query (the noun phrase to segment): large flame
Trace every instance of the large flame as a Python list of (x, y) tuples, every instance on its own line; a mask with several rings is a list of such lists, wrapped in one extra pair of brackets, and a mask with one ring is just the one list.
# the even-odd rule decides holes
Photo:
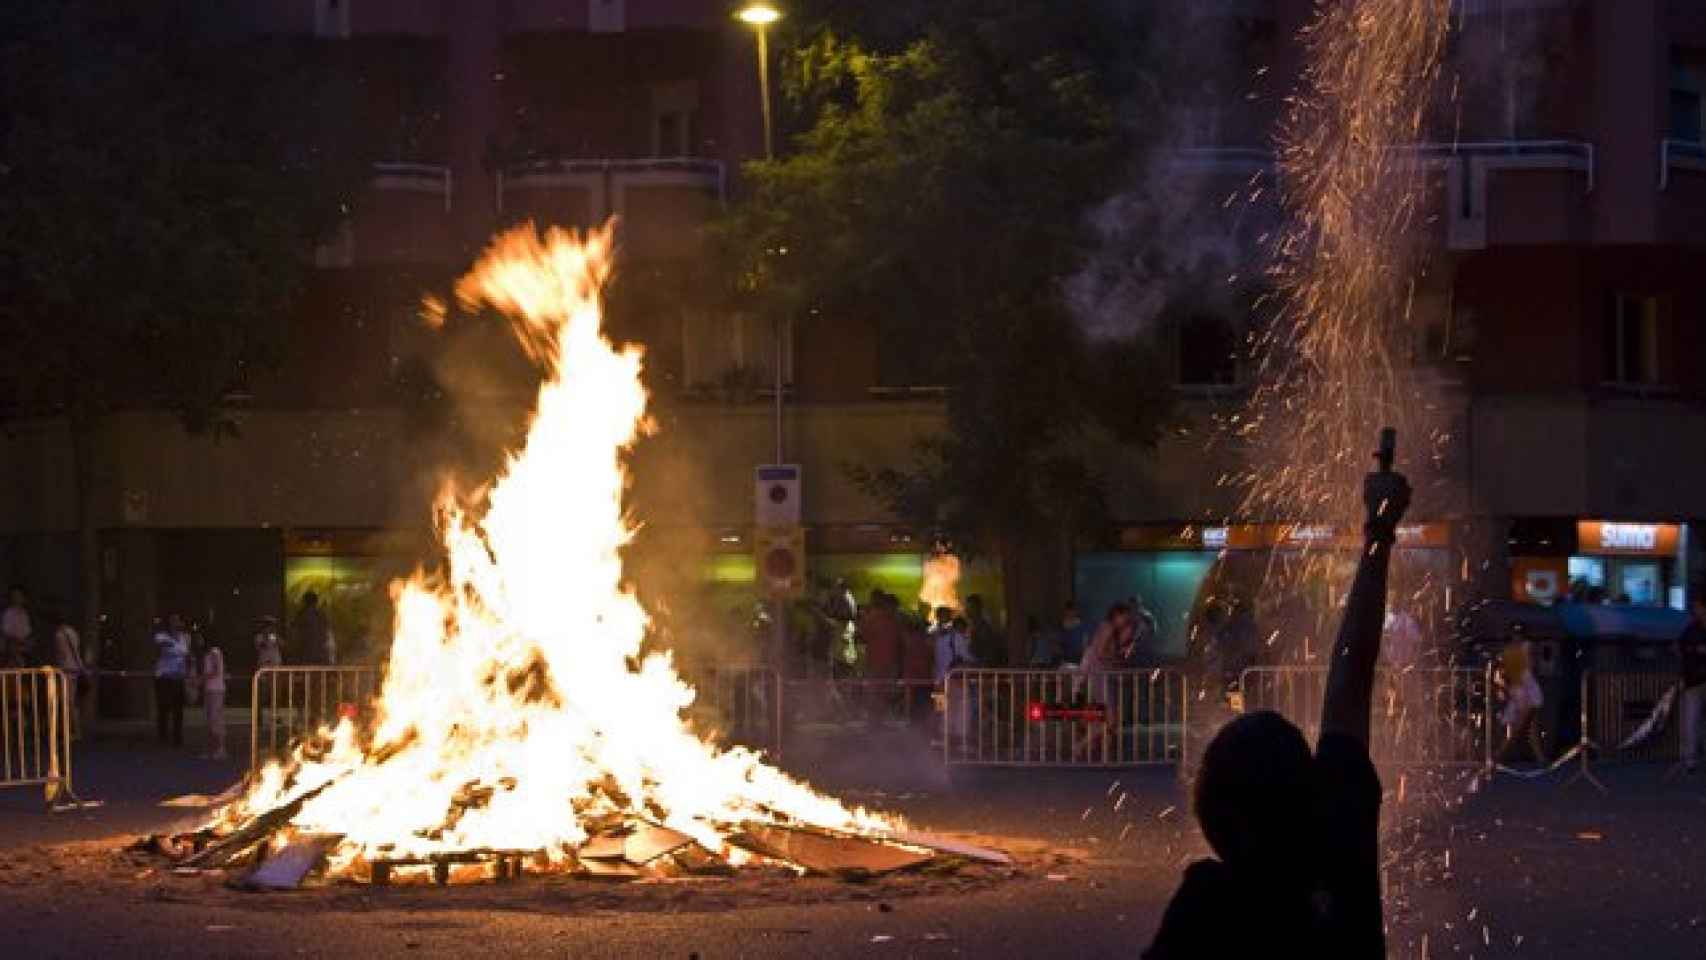
[(268, 766), (247, 798), (220, 813), (234, 823), (323, 787), (290, 822), (299, 831), (343, 835), (331, 863), (340, 870), (371, 859), (399, 859), (481, 849), (540, 851), (557, 862), (588, 837), (588, 827), (615, 817), (644, 818), (687, 833), (712, 851), (724, 851), (722, 832), (744, 821), (785, 821), (864, 832), (892, 829), (897, 823), (824, 797), (741, 748), (722, 750), (699, 735), (683, 717), (695, 695), (664, 654), (640, 655), (649, 617), (623, 582), (622, 552), (635, 528), (623, 512), (627, 451), (650, 426), (638, 347), (615, 348), (601, 332), (600, 294), (612, 266), (612, 227), (585, 235), (523, 227), (500, 236), (456, 289), (467, 308), (492, 307), (511, 318), (518, 337), (545, 374), (527, 438), (492, 484), (468, 495), (447, 487), (436, 504), (447, 562), (443, 573), (395, 583), (395, 638), (380, 695), (368, 726), (343, 722), (319, 750), (298, 750), (288, 763)]
[(938, 547), (924, 560), (922, 582), (918, 600), (928, 605), (931, 612), (943, 607), (957, 611), (962, 608), (957, 586), (961, 578), (961, 560), (946, 547)]

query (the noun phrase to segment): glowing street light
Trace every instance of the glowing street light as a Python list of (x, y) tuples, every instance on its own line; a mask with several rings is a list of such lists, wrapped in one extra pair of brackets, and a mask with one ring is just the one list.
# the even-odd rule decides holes
[(768, 75), (767, 28), (781, 18), (782, 14), (777, 8), (760, 0), (746, 5), (735, 14), (738, 19), (755, 29), (757, 37), (757, 49), (763, 124), (765, 159), (773, 159), (772, 119)]
[(779, 10), (767, 3), (757, 2), (748, 5), (741, 9), (735, 16), (750, 25), (761, 27), (775, 22), (781, 18), (781, 14)]

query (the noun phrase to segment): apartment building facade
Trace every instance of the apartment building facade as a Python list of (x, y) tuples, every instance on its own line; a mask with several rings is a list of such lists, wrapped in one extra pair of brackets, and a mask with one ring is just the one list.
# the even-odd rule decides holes
[[(300, 38), (330, 53), (388, 143), (345, 229), (316, 252), (321, 269), (279, 375), (253, 387), (234, 440), (187, 437), (166, 414), (120, 413), (102, 431), (97, 472), (102, 574), (115, 634), (133, 638), (158, 611), (182, 609), (229, 637), (313, 589), (333, 598), (345, 634), (384, 633), (384, 582), (422, 554), (427, 503), (443, 468), (488, 460), (498, 425), (520, 423), (530, 390), (524, 370), (455, 360), (492, 355), (489, 341), (423, 349), (418, 300), (463, 269), (495, 229), (526, 220), (585, 226), (620, 217), (623, 277), (661, 293), (616, 333), (645, 344), (662, 434), (638, 454), (635, 496), (726, 607), (753, 593), (752, 467), (774, 459), (769, 385), (779, 355), (786, 385), (785, 460), (801, 464), (812, 572), (905, 591), (919, 578), (924, 533), (900, 526), (848, 479), (843, 463), (897, 463), (942, 420), (939, 393), (886, 363), (874, 332), (851, 329), (783, 335), (669, 298), (667, 279), (699, 258), (697, 226), (738, 187), (738, 166), (763, 148), (753, 37), (721, 0), (247, 0), (253, 29)], [(1578, 576), (1645, 602), (1669, 602), (1701, 565), (1701, 490), (1706, 490), (1706, 270), (1706, 11), (1681, 0), (1467, 0), (1457, 6), (1449, 72), (1457, 81), (1425, 142), (1408, 145), (1437, 187), (1430, 271), (1418, 294), (1415, 354), (1463, 409), (1458, 498), (1419, 518), (1410, 545), (1447, 563), (1487, 560), (1482, 590), (1538, 598)], [(1118, 483), (1119, 549), (1080, 552), (1070, 589), (1091, 605), (1141, 591), (1158, 610), (1169, 647), (1180, 648), (1204, 579), (1223, 553), (1287, 547), (1300, 533), (1237, 526), (1235, 494), (1215, 480), (1236, 465), (1236, 451), (1203, 442), (1209, 416), (1241, 404), (1249, 372), (1235, 357), (1241, 316), (1231, 307), (1169, 322), (1158, 335), (1174, 356), (1191, 430), (1109, 466)], [(1272, 168), (1272, 128), (1302, 55), (1293, 38), (1310, 13), (1309, 0), (1221, 0), (1188, 5), (1225, 68), (1188, 95), (1148, 176), (1200, 200), (1192, 221), (1225, 232), (1252, 262), (1260, 255), (1233, 217), (1277, 218), (1278, 211), (1227, 208), (1227, 195)], [(75, 515), (64, 426), (46, 421), (17, 424), (5, 442), (8, 494), (0, 508), (6, 566), (39, 594), (76, 595)], [(977, 570), (972, 589), (998, 593), (998, 571)], [(454, 402), (421, 390), (425, 382), (453, 387)]]

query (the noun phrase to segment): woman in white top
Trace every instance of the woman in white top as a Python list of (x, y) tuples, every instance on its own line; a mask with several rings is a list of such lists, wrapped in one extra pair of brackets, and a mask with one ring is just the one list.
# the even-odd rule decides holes
[(223, 652), (216, 641), (209, 641), (202, 658), (200, 671), (203, 703), (210, 739), (210, 751), (207, 755), (208, 759), (223, 760), (227, 758), (226, 743), (226, 732), (223, 717), (226, 687), (226, 672)]
[(183, 746), (183, 713), (186, 696), (186, 686), (191, 670), (191, 640), (180, 615), (174, 613), (169, 615), (153, 637), (158, 651), (155, 669), (155, 691), (157, 730), (160, 743)]
[(282, 666), (281, 640), (277, 618), (269, 615), (261, 618), (254, 636), (254, 643), (256, 651), (256, 664), (259, 669)]
[(54, 665), (65, 674), (67, 680), (65, 694), (67, 698), (72, 738), (80, 738), (81, 728), (79, 701), (80, 688), (87, 682), (79, 634), (63, 615), (56, 613), (50, 618), (54, 625)]

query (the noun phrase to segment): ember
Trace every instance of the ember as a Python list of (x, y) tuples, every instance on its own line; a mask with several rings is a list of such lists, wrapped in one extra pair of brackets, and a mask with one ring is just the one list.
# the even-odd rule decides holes
[(749, 863), (779, 862), (801, 871), (849, 859), (872, 873), (930, 860), (928, 847), (883, 841), (904, 827), (897, 819), (845, 806), (766, 764), (756, 752), (714, 746), (684, 717), (695, 696), (666, 654), (640, 654), (649, 619), (624, 581), (622, 553), (636, 525), (623, 511), (627, 451), (651, 426), (637, 347), (614, 347), (602, 334), (599, 297), (611, 270), (612, 228), (581, 236), (527, 226), (501, 236), (456, 290), (465, 308), (501, 311), (544, 376), (527, 438), (496, 480), (468, 491), (446, 484), (437, 504), (446, 571), (397, 582), (395, 638), (382, 689), (366, 721), (348, 715), (300, 745), (286, 762), (267, 766), (244, 798), (221, 808), (201, 831), (161, 843), (190, 868), (232, 868), (272, 860), (250, 876), (259, 885), (290, 885), (324, 859), (330, 876), (381, 883), (420, 875), (439, 881), (513, 877), (523, 871), (567, 871), (620, 878), (713, 872)]

